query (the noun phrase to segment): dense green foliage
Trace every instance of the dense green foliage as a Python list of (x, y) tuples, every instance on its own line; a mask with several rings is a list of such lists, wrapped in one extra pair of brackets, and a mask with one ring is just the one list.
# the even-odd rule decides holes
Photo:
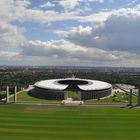
[(6, 97), (6, 91), (0, 91), (0, 100)]
[(2, 88), (3, 86), (10, 85), (26, 86), (30, 85), (28, 84), (33, 84), (38, 81), (40, 80), (49, 79), (62, 78), (66, 78), (70, 77), (74, 74), (76, 77), (81, 78), (94, 79), (98, 80), (102, 80), (113, 84), (118, 83), (123, 83), (130, 84), (138, 86), (140, 86), (140, 72), (119, 71), (91, 71), (85, 70), (85, 71), (74, 69), (75, 70), (63, 69), (57, 69), (53, 68), (53, 69), (40, 68), (36, 69), (31, 69), (33, 68), (27, 69), (26, 67), (22, 69), (13, 68), (15, 69), (0, 70), (0, 87)]
[(0, 139), (3, 140), (61, 140), (130, 140), (134, 139), (135, 140), (139, 140), (140, 134), (140, 108), (134, 109), (123, 108), (107, 107), (99, 107), (67, 106), (44, 106), (22, 105), (13, 105), (0, 105)]

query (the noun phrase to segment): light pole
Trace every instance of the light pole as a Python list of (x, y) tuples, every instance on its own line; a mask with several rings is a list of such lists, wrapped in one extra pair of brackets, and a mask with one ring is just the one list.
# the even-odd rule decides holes
[(17, 86), (15, 86), (14, 91), (14, 103), (18, 102), (17, 101)]
[(138, 99), (137, 106), (140, 106), (140, 88), (138, 88)]
[(130, 90), (129, 97), (128, 101), (129, 99), (129, 102), (127, 106), (132, 106), (132, 94), (133, 92), (131, 88)]
[(7, 86), (6, 89), (6, 103), (9, 103), (9, 86)]

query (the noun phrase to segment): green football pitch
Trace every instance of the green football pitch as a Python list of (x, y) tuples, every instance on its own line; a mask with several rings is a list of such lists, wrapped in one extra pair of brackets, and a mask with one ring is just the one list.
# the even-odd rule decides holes
[(88, 106), (90, 107), (82, 106), (59, 106), (37, 105), (27, 105), (1, 104), (0, 107), (0, 140), (134, 140), (140, 140), (140, 108), (134, 108), (128, 109), (130, 108), (108, 107), (94, 107)]

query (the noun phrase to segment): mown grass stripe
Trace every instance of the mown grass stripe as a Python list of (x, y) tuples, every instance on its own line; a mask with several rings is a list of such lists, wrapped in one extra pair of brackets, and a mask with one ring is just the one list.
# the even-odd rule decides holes
[[(74, 107), (76, 106), (69, 107), (61, 106), (57, 107), (53, 106), (41, 106), (19, 105), (2, 105), (0, 108), (0, 140), (13, 140), (11, 139), (26, 140), (81, 140), (133, 140), (131, 139), (139, 140), (140, 134), (140, 109), (125, 109), (109, 107)], [(37, 110), (27, 110), (30, 108), (37, 108)]]

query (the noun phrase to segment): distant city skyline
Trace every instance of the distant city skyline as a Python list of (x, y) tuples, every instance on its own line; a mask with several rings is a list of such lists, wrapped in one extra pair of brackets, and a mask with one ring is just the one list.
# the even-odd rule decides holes
[(127, 67), (140, 67), (140, 0), (68, 0), (0, 0), (0, 65), (38, 65), (61, 66), (91, 66), (95, 67), (98, 66)]

